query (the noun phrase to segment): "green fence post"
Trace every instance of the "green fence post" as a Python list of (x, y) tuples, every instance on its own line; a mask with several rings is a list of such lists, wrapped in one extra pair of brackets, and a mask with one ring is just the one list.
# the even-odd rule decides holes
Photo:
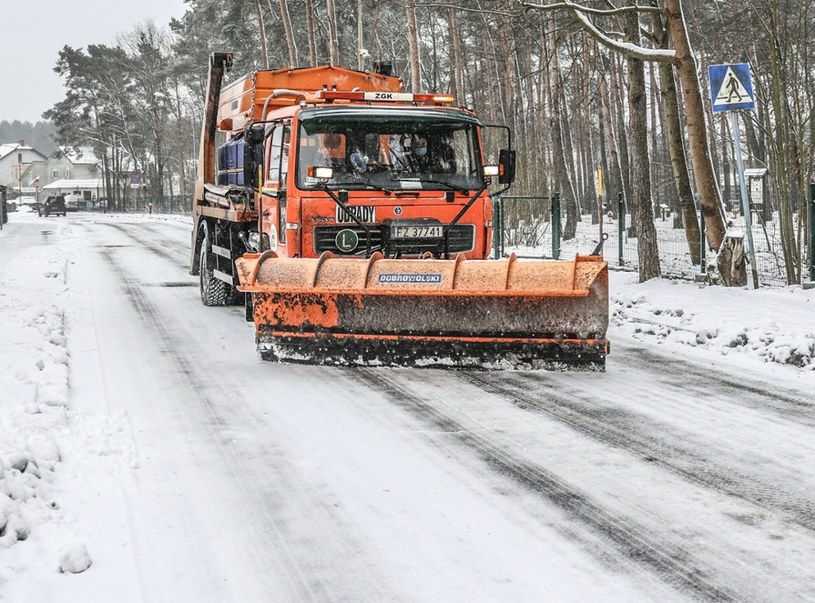
[(815, 282), (815, 183), (811, 183), (809, 187), (808, 225), (808, 249), (809, 275), (810, 281)]
[(7, 211), (6, 186), (0, 186), (0, 230), (2, 230), (4, 224), (8, 221)]
[(555, 192), (552, 197), (551, 209), (552, 229), (552, 255), (555, 260), (559, 259), (561, 246), (561, 224), (560, 201), (560, 193)]
[(625, 209), (623, 199), (623, 192), (618, 192), (617, 199), (618, 234), (618, 261), (620, 266), (624, 265), (623, 245), (625, 228)]
[(493, 238), (494, 258), (499, 260), (502, 256), (503, 232), (502, 201), (501, 196), (500, 195), (493, 198)]
[(706, 274), (706, 243), (705, 226), (705, 222), (703, 214), (703, 209), (700, 208), (700, 212), (699, 216), (700, 220), (700, 271), (702, 275)]

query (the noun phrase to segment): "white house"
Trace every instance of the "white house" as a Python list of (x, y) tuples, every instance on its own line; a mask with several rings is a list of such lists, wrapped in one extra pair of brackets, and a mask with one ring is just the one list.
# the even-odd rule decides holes
[(67, 147), (58, 147), (47, 159), (45, 164), (46, 172), (44, 185), (52, 183), (57, 180), (68, 179), (84, 180), (98, 178), (101, 174), (99, 161), (91, 149), (87, 148), (74, 149)]
[(45, 172), (44, 177), (40, 177), (39, 184), (41, 191), (41, 195), (75, 195), (81, 198), (87, 207), (92, 207), (96, 199), (103, 195), (103, 184), (99, 161), (91, 149), (85, 148), (77, 149), (66, 147), (58, 147), (47, 159), (43, 167)]
[(0, 144), (0, 185), (4, 185), (13, 190), (18, 190), (22, 187), (32, 186), (37, 183), (32, 181), (37, 177), (31, 170), (43, 165), (47, 158), (43, 154), (29, 146), (25, 145), (24, 140), (16, 143)]

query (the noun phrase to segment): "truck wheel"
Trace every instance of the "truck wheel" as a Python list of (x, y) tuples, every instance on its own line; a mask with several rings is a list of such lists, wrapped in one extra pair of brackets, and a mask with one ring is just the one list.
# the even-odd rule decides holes
[(213, 276), (213, 270), (208, 267), (208, 263), (210, 243), (208, 236), (205, 236), (201, 243), (200, 258), (199, 284), (201, 300), (204, 306), (218, 306), (225, 305), (228, 292), (228, 284)]
[(245, 308), (245, 318), (247, 322), (254, 322), (254, 293), (246, 293), (244, 298)]

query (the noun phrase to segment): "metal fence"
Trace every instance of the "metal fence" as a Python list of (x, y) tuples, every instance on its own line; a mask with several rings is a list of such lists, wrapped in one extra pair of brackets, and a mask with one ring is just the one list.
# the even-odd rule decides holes
[[(572, 259), (576, 254), (590, 254), (606, 232), (608, 239), (601, 250), (611, 268), (637, 270), (638, 266), (637, 238), (631, 235), (631, 215), (621, 214), (623, 222), (611, 214), (603, 216), (593, 224), (591, 216), (583, 215), (578, 223), (576, 236), (568, 241), (562, 240), (560, 226), (564, 221), (558, 196), (505, 196), (494, 199), (494, 216), (495, 228), (494, 257), (503, 257), (513, 252), (520, 257)], [(760, 206), (752, 213), (751, 224), (760, 284), (779, 286), (786, 285), (786, 270), (781, 244), (781, 230), (777, 215), (767, 212)], [(655, 221), (662, 276), (691, 279), (705, 271), (705, 263), (694, 265), (684, 230), (668, 209), (660, 207)], [(744, 233), (744, 218), (733, 214), (729, 219), (729, 234)], [(810, 251), (803, 250), (802, 266), (809, 266), (807, 254), (813, 254), (810, 235)], [(815, 213), (815, 199), (810, 199), (810, 219)], [(803, 279), (812, 278), (805, 269)]]
[(83, 210), (95, 212), (140, 213), (185, 214), (191, 214), (192, 208), (192, 198), (188, 195), (183, 196), (179, 195), (171, 196), (167, 195), (162, 198), (141, 197), (135, 198), (129, 198), (118, 202), (118, 205), (105, 203), (104, 201), (87, 201)]

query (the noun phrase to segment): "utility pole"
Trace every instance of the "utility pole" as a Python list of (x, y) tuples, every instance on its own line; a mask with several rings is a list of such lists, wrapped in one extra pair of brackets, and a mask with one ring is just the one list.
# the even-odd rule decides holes
[(18, 181), (18, 193), (19, 191), (18, 200), (18, 205), (22, 196), (22, 153), (18, 152), (17, 156), (18, 160), (18, 175), (17, 173)]

